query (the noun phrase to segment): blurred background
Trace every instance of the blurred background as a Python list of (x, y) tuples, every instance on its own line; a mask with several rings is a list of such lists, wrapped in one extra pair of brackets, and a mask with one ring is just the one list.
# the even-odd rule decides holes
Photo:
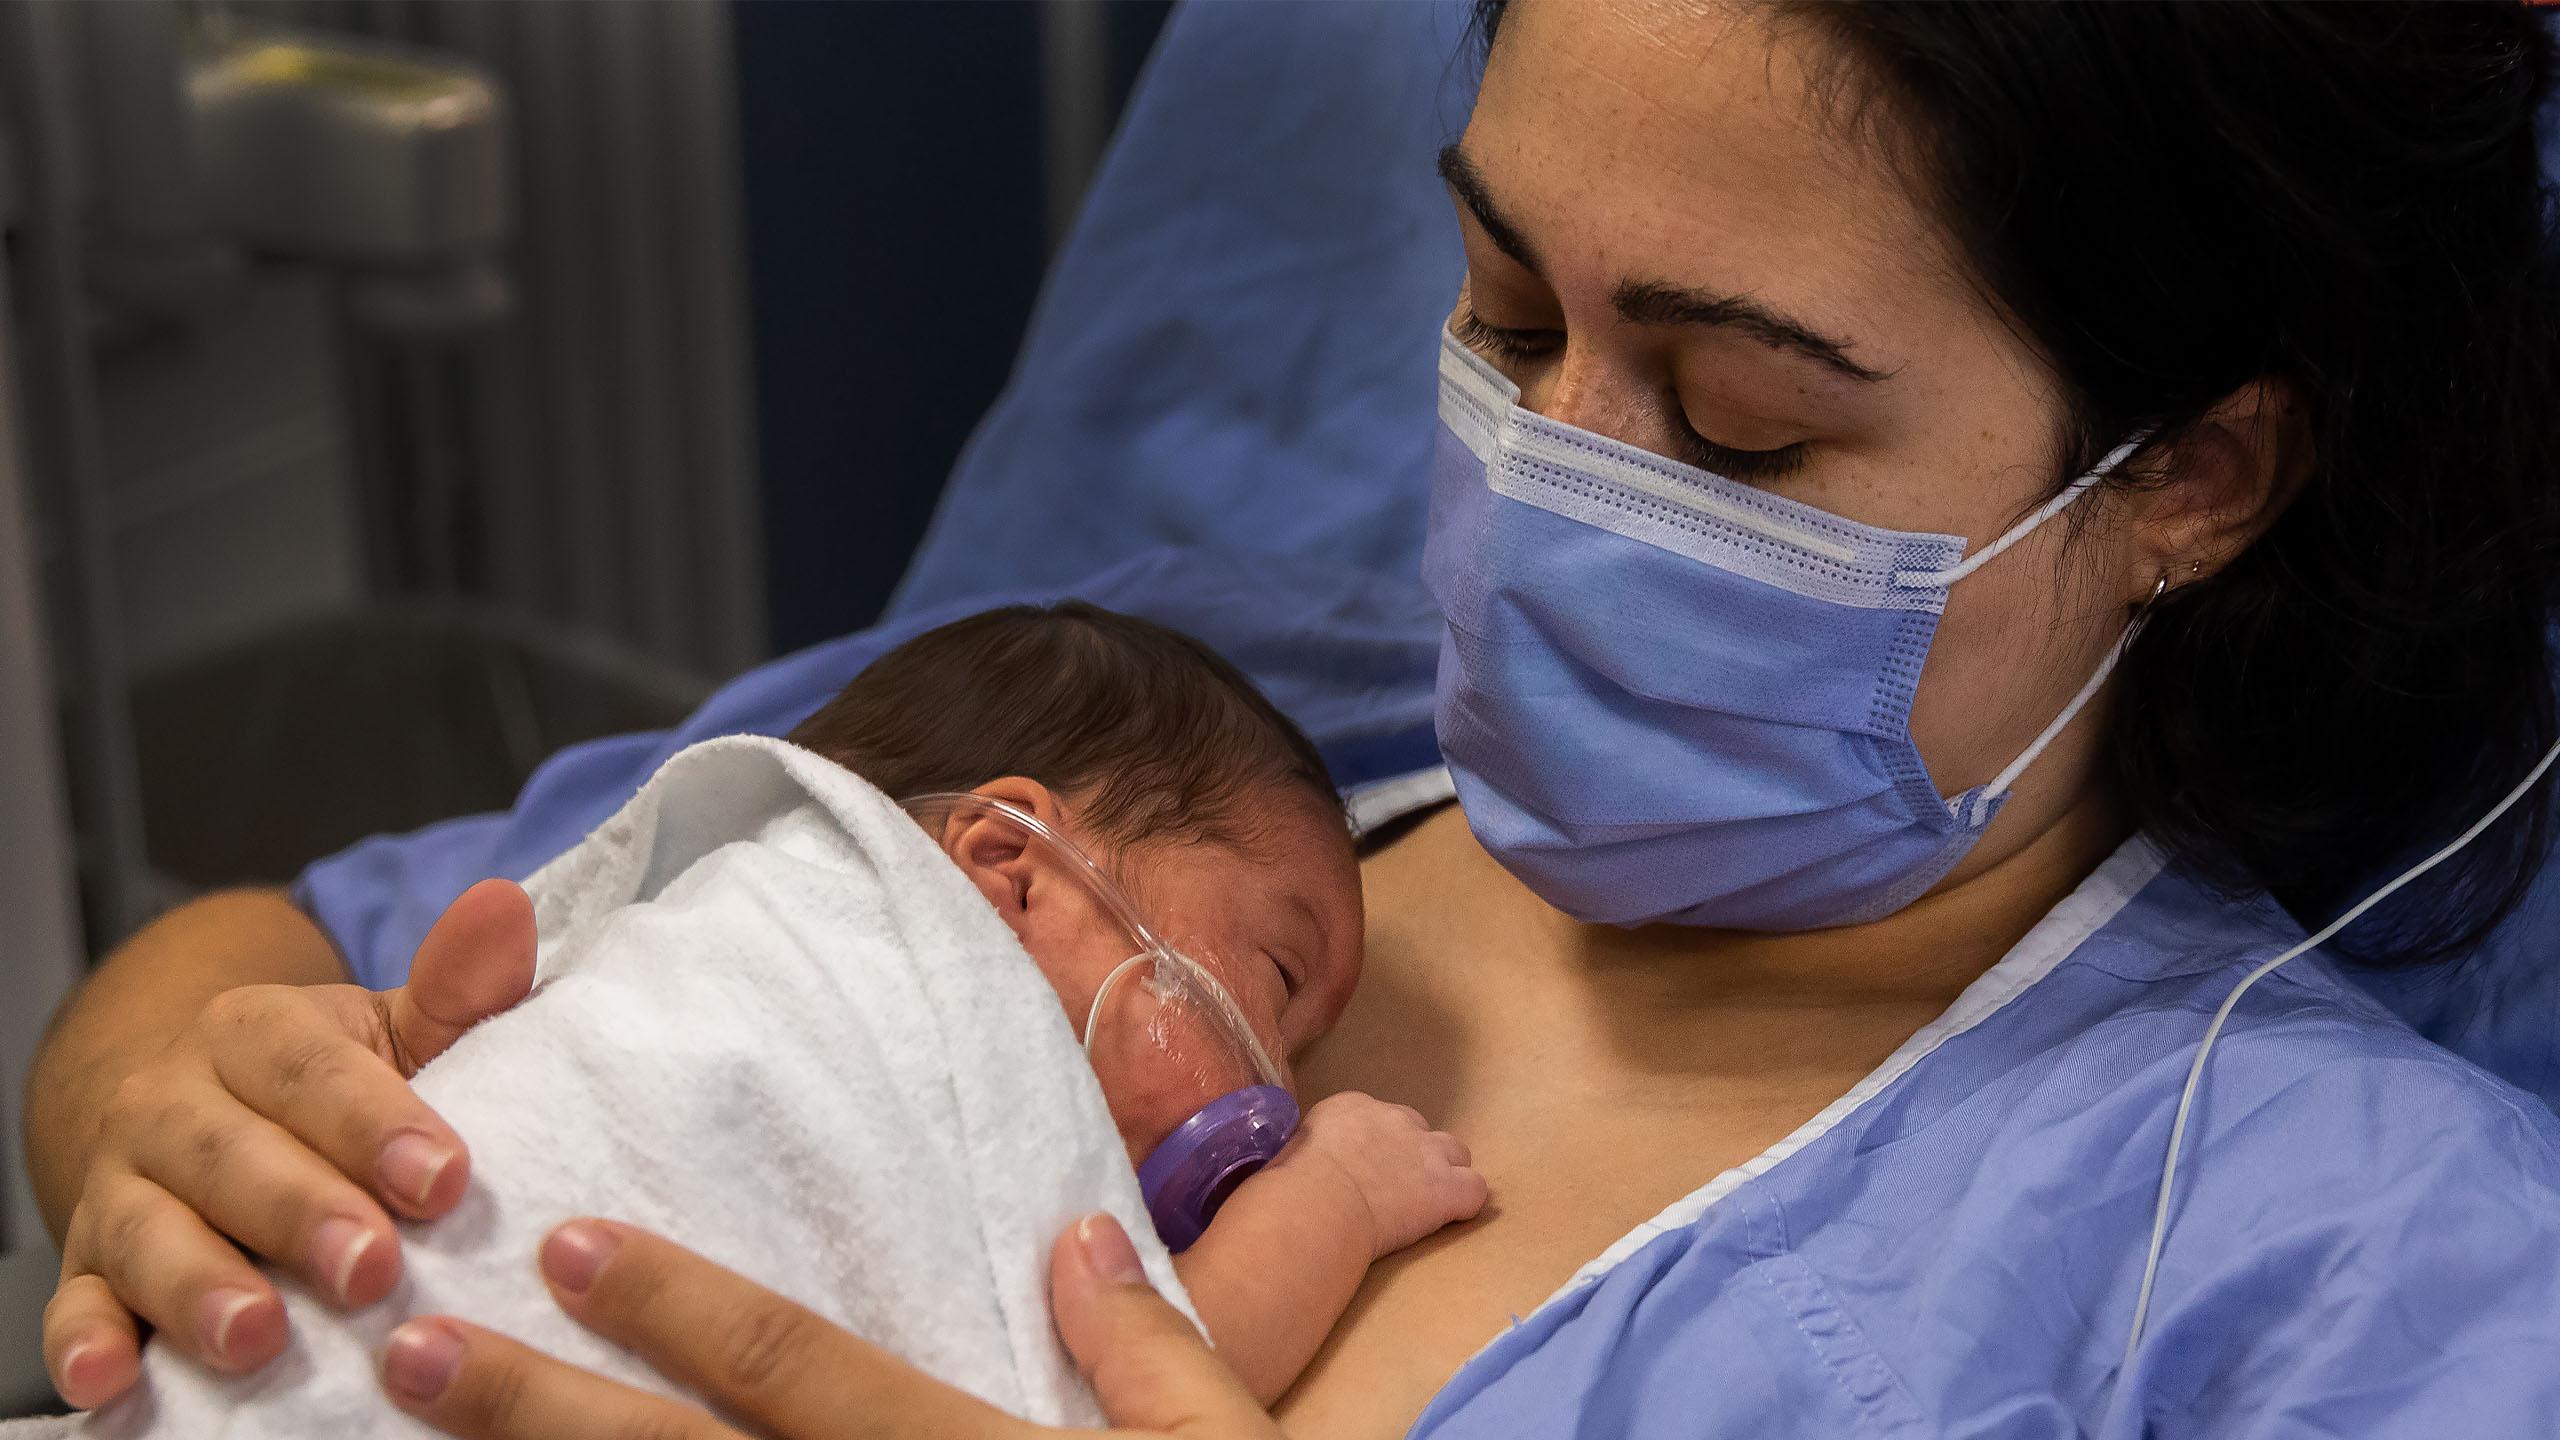
[(0, 794), (0, 1117), (10, 1140), (0, 1200), (0, 1415), (44, 1397), (34, 1326), (55, 1265), (17, 1166), (18, 1086), (47, 1013), (89, 960), (171, 902), (222, 884), (278, 881), (357, 837), (505, 804), (537, 760), (572, 740), (671, 723), (717, 681), (768, 655), (868, 623), (896, 585), (960, 445), (1003, 381), (1050, 249), (1063, 232), (1169, 7), (1155, 0), (950, 4), (636, 0), (0, 0)]

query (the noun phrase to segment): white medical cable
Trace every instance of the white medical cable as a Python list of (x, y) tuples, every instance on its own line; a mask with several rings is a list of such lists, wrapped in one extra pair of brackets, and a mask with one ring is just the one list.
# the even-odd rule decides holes
[(2144, 1332), (2171, 1209), (2173, 1186), (2191, 1107), (2208, 1057), (2221, 1029), (2241, 998), (2258, 980), (2293, 959), (2326, 942), (2386, 898), (2464, 848), (2529, 793), (2560, 758), (2560, 742), (2555, 742), (2531, 771), (2506, 796), (2450, 843), (2359, 902), (2314, 934), (2251, 971), (2226, 997), (2210, 1022), (2189, 1073), (2173, 1121), (2145, 1266), (2120, 1374), (2130, 1370)]

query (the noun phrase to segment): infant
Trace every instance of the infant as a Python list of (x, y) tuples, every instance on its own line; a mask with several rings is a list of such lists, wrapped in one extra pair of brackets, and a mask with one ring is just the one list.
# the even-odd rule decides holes
[[(882, 657), (787, 737), (899, 798), (965, 791), (1027, 814), (1066, 838), (1119, 886), (1148, 929), (1223, 984), (1262, 1055), (1280, 1062), (1338, 1018), (1357, 979), (1362, 941), (1360, 876), (1337, 794), (1316, 748), (1231, 665), (1188, 636), (1087, 604), (990, 610), (920, 635)], [(1180, 1276), (1220, 1352), (1267, 1404), (1290, 1385), (1334, 1326), (1371, 1262), (1480, 1211), (1487, 1190), (1460, 1143), (1408, 1108), (1347, 1092), (1316, 1103), (1278, 1158), (1236, 1187), (1195, 1241), (1169, 1234)], [(1023, 829), (970, 806), (927, 812), (937, 842), (1023, 943), (1084, 1038), (1133, 1165), (1206, 1102), (1257, 1080), (1214, 1035), (1165, 1032), (1212, 1025), (1211, 1017), (1165, 1005), (1142, 1019), (1095, 1005), (1097, 989), (1132, 955), (1132, 936), (1075, 872), (1081, 857), (1027, 841)]]
[(1287, 1055), (1331, 1026), (1356, 983), (1363, 933), (1357, 869), (1343, 813), (1315, 749), (1233, 668), (1185, 636), (1088, 606), (994, 610), (924, 634), (884, 656), (784, 741), (732, 736), (684, 749), (611, 819), (526, 882), (542, 939), (536, 991), (419, 1070), (415, 1087), (473, 1146), (471, 1187), (446, 1218), (403, 1227), (403, 1278), (385, 1301), (347, 1313), (283, 1273), (288, 1350), (253, 1375), (220, 1375), (154, 1343), (136, 1392), (77, 1423), (106, 1440), (289, 1440), (428, 1433), (387, 1406), (367, 1363), (405, 1317), (457, 1313), (629, 1385), (672, 1385), (561, 1314), (530, 1271), (541, 1235), (573, 1215), (606, 1215), (660, 1231), (990, 1401), (1051, 1424), (1100, 1419), (1053, 1333), (1044, 1288), (1048, 1247), (1076, 1216), (1105, 1209), (1127, 1224), (1149, 1277), (1198, 1316), (1220, 1350), (1266, 1404), (1296, 1380), (1376, 1259), (1480, 1210), (1486, 1190), (1460, 1145), (1405, 1108), (1346, 1093), (1311, 1106), (1285, 1146)]

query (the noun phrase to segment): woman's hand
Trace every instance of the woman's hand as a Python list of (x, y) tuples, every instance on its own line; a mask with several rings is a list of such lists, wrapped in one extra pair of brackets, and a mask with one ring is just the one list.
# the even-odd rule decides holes
[[(484, 1329), (441, 1317), (411, 1321), (393, 1333), (384, 1361), (384, 1387), (402, 1409), (463, 1440), (743, 1440), (749, 1432), (785, 1440), (928, 1440), (1015, 1440), (1054, 1432), (1004, 1414), (924, 1375), (807, 1310), (662, 1239), (609, 1221), (581, 1220), (560, 1227), (544, 1244), (540, 1265), (559, 1305), (589, 1328), (632, 1351), (752, 1430), (744, 1432), (691, 1405), (637, 1391), (574, 1368)], [(1279, 1430), (1185, 1319), (1150, 1288), (1124, 1231), (1099, 1214), (1076, 1225), (1052, 1251), (1052, 1307), (1060, 1332), (1113, 1424), (1132, 1434), (1204, 1440), (1278, 1440)]]
[(140, 1322), (155, 1328), (167, 1343), (221, 1371), (244, 1372), (270, 1361), (285, 1344), (283, 1302), (242, 1249), (296, 1273), (318, 1293), (352, 1309), (382, 1298), (400, 1275), (392, 1213), (424, 1219), (449, 1211), (465, 1188), (469, 1158), (462, 1140), (410, 1090), (407, 1079), (473, 1024), (518, 1002), (530, 987), (535, 946), (531, 907), (518, 886), (492, 880), (463, 894), (420, 945), (409, 986), (377, 994), (352, 985), (254, 985), (221, 992), (157, 1057), (126, 1075), (101, 1113), (64, 1238), (65, 1266), (44, 1320), (44, 1355), (57, 1389), (71, 1406), (91, 1409), (122, 1393), (139, 1375)]

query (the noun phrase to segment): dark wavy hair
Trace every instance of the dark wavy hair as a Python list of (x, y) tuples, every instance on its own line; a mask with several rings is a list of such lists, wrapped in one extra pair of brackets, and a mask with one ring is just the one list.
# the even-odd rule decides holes
[(893, 797), (966, 790), (1005, 776), (1024, 775), (1077, 800), (1081, 821), (1116, 847), (1176, 840), (1249, 846), (1264, 832), (1263, 786), (1293, 788), (1337, 807), (1334, 785), (1317, 747), (1234, 666), (1191, 636), (1086, 602), (992, 608), (924, 632), (882, 655), (785, 738), (850, 769)]
[[(2307, 484), (2262, 539), (2215, 576), (2169, 592), (2127, 654), (2108, 750), (2135, 822), (2226, 893), (2269, 892), (2307, 923), (2319, 923), (2463, 827), (2532, 768), (2554, 733), (2550, 638), (2560, 534), (2560, 275), (2533, 128), (2551, 71), (2551, 40), (2539, 18), (2517, 3), (1876, 3), (1791, 5), (1776, 13), (1827, 38), (1839, 63), (1817, 72), (1829, 109), (1893, 155), (2014, 325), (2042, 351), (2068, 396), (2056, 490), (2123, 436), (2148, 428), (2167, 455), (2216, 403), (2263, 376), (2288, 381), (2304, 400), (2315, 457)], [(2548, 794), (2531, 798), (2468, 850), (2356, 930), (2351, 958), (2410, 965), (2466, 952), (2520, 900), (2547, 852)], [(1506, 5), (1483, 0), (1475, 31), (1489, 54)]]

